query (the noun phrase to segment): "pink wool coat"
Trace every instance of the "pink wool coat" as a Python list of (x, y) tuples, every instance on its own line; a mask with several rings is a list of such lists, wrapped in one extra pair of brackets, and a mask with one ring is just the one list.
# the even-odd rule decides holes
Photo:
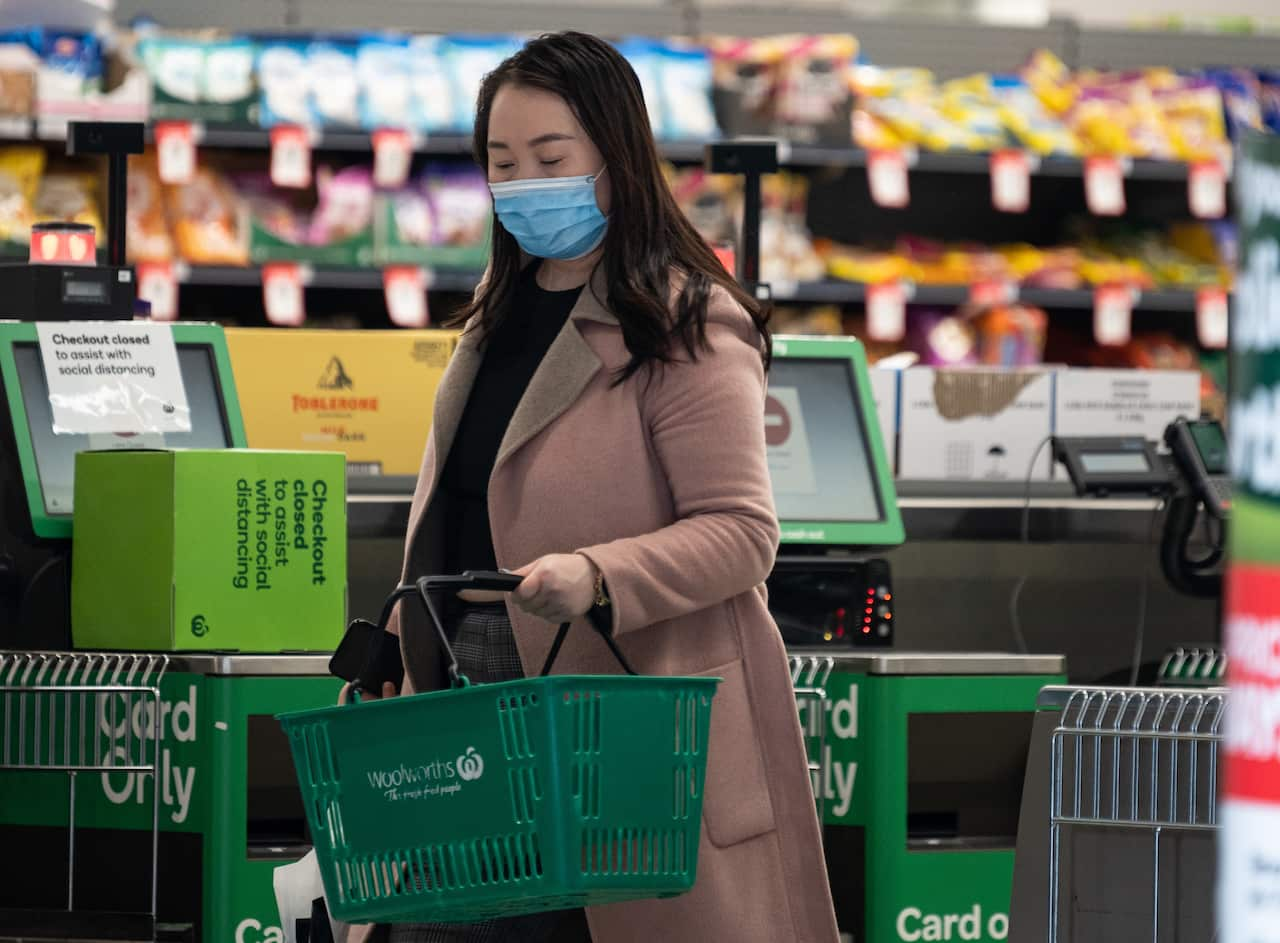
[[(610, 385), (615, 371), (629, 359), (618, 320), (605, 307), (606, 287), (597, 279), (582, 295), (529, 384), (501, 443), (487, 493), (498, 565), (512, 570), (549, 553), (582, 552), (602, 570), (613, 603), (615, 636), (640, 674), (717, 676), (723, 679), (713, 703), (702, 835), (695, 889), (685, 896), (588, 909), (594, 943), (834, 943), (838, 937), (784, 645), (767, 607), (763, 583), (773, 565), (779, 534), (766, 462), (763, 413), (765, 382), (754, 325), (725, 291), (712, 294), (707, 332), (713, 350), (661, 370), (647, 383), (643, 371), (619, 386)], [(478, 331), (462, 336), (438, 391), (431, 434), (411, 511), (404, 574), (408, 578), (438, 571), (443, 539), (436, 487), (482, 357)], [(398, 622), (409, 690), (433, 689), (444, 683), (436, 644), (422, 617), (409, 606)], [(571, 630), (554, 670), (567, 673), (611, 673), (619, 670), (606, 645), (584, 622)], [(525, 673), (537, 674), (550, 647), (554, 627), (508, 605)]]

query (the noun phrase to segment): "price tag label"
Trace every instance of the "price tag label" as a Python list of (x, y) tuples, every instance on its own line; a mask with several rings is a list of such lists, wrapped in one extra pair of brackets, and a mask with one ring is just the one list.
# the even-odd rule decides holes
[(1132, 311), (1135, 300), (1133, 289), (1127, 285), (1112, 284), (1096, 287), (1094, 297), (1094, 320), (1093, 329), (1095, 341), (1102, 346), (1122, 346), (1128, 343), (1131, 337), (1132, 323)]
[(1095, 156), (1085, 159), (1085, 185), (1087, 206), (1092, 214), (1100, 216), (1122, 216), (1126, 208), (1123, 165), (1117, 157)]
[(1010, 303), (1018, 298), (1018, 289), (1015, 283), (998, 280), (987, 280), (973, 283), (970, 287), (970, 304), (979, 307), (986, 307)]
[(907, 154), (901, 150), (870, 151), (867, 158), (867, 170), (870, 193), (875, 203), (885, 208), (903, 208), (909, 205), (910, 201)]
[(173, 264), (168, 262), (150, 262), (137, 264), (137, 288), (139, 297), (150, 304), (152, 321), (172, 321), (177, 319), (178, 305), (178, 280)]
[(1215, 161), (1192, 163), (1188, 176), (1188, 199), (1191, 212), (1195, 217), (1203, 219), (1222, 219), (1227, 213), (1226, 187), (1226, 173), (1222, 165)]
[(1017, 150), (1002, 150), (992, 154), (990, 161), (991, 189), (993, 205), (998, 211), (1012, 213), (1023, 213), (1028, 210), (1030, 201), (1031, 160), (1025, 152)]
[(277, 187), (299, 189), (309, 187), (311, 183), (311, 145), (308, 129), (297, 126), (279, 126), (271, 129), (271, 148), (270, 175), (272, 183)]
[(165, 184), (182, 185), (190, 183), (193, 179), (196, 167), (196, 146), (197, 134), (195, 126), (191, 122), (177, 121), (157, 122), (154, 129), (159, 179)]
[(866, 289), (866, 309), (867, 335), (870, 340), (885, 342), (898, 342), (904, 337), (906, 329), (906, 289), (901, 281), (894, 281), (869, 285)]
[(372, 139), (374, 154), (374, 186), (385, 189), (397, 189), (403, 187), (409, 176), (413, 152), (413, 143), (408, 131), (401, 129), (381, 129), (373, 132)]
[(391, 322), (402, 328), (424, 328), (429, 323), (426, 276), (422, 269), (412, 266), (393, 266), (385, 269), (383, 275), (385, 299)]
[(1207, 349), (1224, 349), (1228, 346), (1229, 334), (1229, 304), (1226, 290), (1219, 287), (1201, 288), (1197, 294), (1197, 334), (1200, 345)]
[(262, 269), (264, 308), (269, 322), (277, 326), (294, 327), (302, 325), (305, 320), (304, 287), (302, 267), (295, 263), (267, 263)]

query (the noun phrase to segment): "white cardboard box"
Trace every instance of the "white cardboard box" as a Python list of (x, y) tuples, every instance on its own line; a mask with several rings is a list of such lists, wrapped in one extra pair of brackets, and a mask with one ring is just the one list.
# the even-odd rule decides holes
[[(933, 368), (915, 367), (902, 372), (898, 478), (910, 480), (1026, 481), (1033, 454), (1051, 433), (1054, 374), (1048, 369)], [(1043, 446), (1031, 476), (1032, 480), (1049, 480), (1051, 466), (1050, 447)]]
[(896, 472), (896, 443), (900, 370), (871, 367), (869, 371), (872, 392), (890, 472)]
[(1200, 411), (1200, 375), (1194, 371), (1161, 371), (1155, 370), (1070, 368), (1059, 371), (1056, 378), (1054, 434), (1062, 436), (1102, 436), (1137, 435), (1161, 443), (1166, 426), (1180, 416), (1190, 419), (1198, 418)]

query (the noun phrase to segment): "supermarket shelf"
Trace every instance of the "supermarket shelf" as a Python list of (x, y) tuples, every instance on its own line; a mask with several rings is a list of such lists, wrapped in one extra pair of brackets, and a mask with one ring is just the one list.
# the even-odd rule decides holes
[[(977, 484), (970, 486), (916, 482), (898, 482), (899, 504), (909, 541), (952, 540), (989, 541), (1019, 541), (1026, 498), (1016, 484), (1005, 483), (997, 488)], [(1083, 499), (1075, 497), (1068, 486), (1048, 483), (1033, 487), (1028, 526), (1032, 541), (1049, 540), (1106, 543), (1135, 543), (1147, 541), (1158, 502), (1152, 499)], [(348, 522), (350, 537), (359, 539), (402, 538), (407, 528), (410, 494), (353, 494), (348, 497)]]
[[(774, 301), (813, 304), (855, 304), (865, 301), (867, 287), (863, 282), (824, 281), (779, 283), (774, 285)], [(381, 290), (383, 286), (381, 268), (331, 268), (311, 266), (308, 287), (356, 290)], [(259, 266), (190, 266), (179, 275), (180, 283), (196, 286), (253, 286), (261, 284), (261, 271)], [(1095, 298), (1091, 289), (1054, 289), (1020, 288), (1017, 294), (1019, 300), (1044, 308), (1092, 310)], [(1153, 290), (1140, 293), (1134, 310), (1195, 313), (1197, 301), (1195, 290)], [(916, 285), (908, 301), (912, 304), (957, 306), (969, 301), (970, 287), (964, 285)], [(430, 282), (432, 290), (448, 292), (471, 292), (479, 279), (478, 272), (434, 270)]]
[[(818, 167), (857, 168), (866, 167), (869, 151), (850, 145), (826, 144), (800, 144), (779, 140), (779, 159), (783, 166), (793, 168)], [(911, 172), (985, 175), (989, 173), (990, 155), (985, 153), (920, 151), (910, 158)], [(199, 146), (226, 149), (265, 150), (270, 147), (270, 130), (257, 128), (209, 125), (202, 128)], [(1187, 182), (1190, 165), (1180, 161), (1135, 159), (1128, 162), (1125, 177), (1132, 180)], [(372, 153), (372, 137), (368, 132), (322, 131), (314, 135), (313, 148), (319, 152), (348, 153)], [(415, 143), (417, 154), (458, 157), (471, 155), (471, 136), (466, 134), (441, 134), (424, 137)], [(1070, 157), (1044, 157), (1033, 171), (1033, 176), (1064, 178), (1083, 178), (1084, 160)], [(706, 143), (697, 141), (665, 141), (658, 144), (664, 158), (681, 163), (702, 163)], [(0, 140), (15, 142), (32, 139), (33, 135), (12, 124), (0, 125)], [(51, 143), (62, 140), (61, 136), (54, 135), (40, 138)]]
[[(262, 284), (261, 266), (189, 266), (182, 268), (178, 275), (180, 284), (203, 287), (252, 287)], [(383, 286), (382, 270), (378, 268), (331, 268), (308, 266), (310, 274), (305, 286), (320, 289), (381, 290)], [(433, 290), (465, 293), (473, 290), (479, 279), (479, 273), (436, 270), (432, 272), (429, 284)]]
[[(866, 299), (866, 283), (825, 280), (809, 282), (779, 283), (773, 286), (774, 301), (820, 304), (846, 304), (861, 303)], [(1062, 289), (1018, 288), (1017, 298), (1025, 303), (1046, 308), (1092, 310), (1095, 301), (1092, 289)], [(1195, 313), (1197, 305), (1197, 296), (1194, 290), (1146, 290), (1139, 294), (1134, 310)], [(956, 306), (966, 303), (970, 296), (970, 287), (965, 285), (915, 285), (908, 299), (908, 303), (944, 306)]]

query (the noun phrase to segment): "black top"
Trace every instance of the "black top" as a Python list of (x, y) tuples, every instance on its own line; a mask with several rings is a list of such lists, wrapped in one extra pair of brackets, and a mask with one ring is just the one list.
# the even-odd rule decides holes
[(530, 265), (520, 276), (510, 312), (496, 331), (484, 340), (482, 360), (442, 472), (440, 487), (445, 509), (445, 573), (496, 569), (487, 502), (488, 484), (504, 434), (532, 376), (565, 323), (583, 288), (549, 292), (536, 285), (536, 264)]

